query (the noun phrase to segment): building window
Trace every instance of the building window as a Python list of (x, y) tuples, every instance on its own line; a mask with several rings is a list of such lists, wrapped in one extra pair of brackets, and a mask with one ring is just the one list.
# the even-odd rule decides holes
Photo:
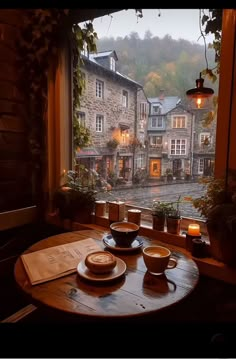
[(77, 117), (78, 121), (81, 126), (85, 127), (85, 122), (86, 116), (85, 118), (85, 113), (83, 112), (78, 111), (77, 113)]
[(152, 146), (156, 146), (160, 145), (158, 146), (162, 145), (162, 136), (151, 136), (150, 139), (150, 145)]
[(200, 158), (198, 164), (198, 173), (201, 174), (203, 173), (204, 169), (204, 159), (202, 158)]
[(161, 107), (156, 105), (154, 106), (153, 107), (153, 113), (157, 114), (161, 114)]
[(104, 98), (104, 82), (100, 81), (101, 80), (96, 80), (96, 97), (99, 98)]
[(129, 143), (129, 134), (128, 130), (122, 130), (121, 133), (121, 143), (124, 145), (128, 145)]
[(153, 117), (151, 120), (151, 127), (154, 128), (163, 128), (163, 117)]
[(206, 133), (200, 133), (199, 140), (199, 144), (201, 147), (205, 145), (210, 145), (211, 139), (210, 133), (204, 132)]
[(186, 128), (186, 116), (173, 116), (172, 119), (172, 128)]
[(115, 59), (112, 57), (110, 57), (110, 70), (115, 71)]
[(145, 168), (145, 155), (143, 154), (139, 154), (136, 159), (136, 169), (140, 169)]
[(171, 140), (171, 155), (185, 155), (186, 153), (186, 139), (174, 139), (176, 140)]
[(127, 108), (128, 106), (128, 92), (125, 90), (123, 90), (122, 95), (122, 106)]
[(103, 127), (104, 117), (101, 115), (97, 115), (96, 118), (96, 132), (103, 132)]
[(146, 102), (142, 102), (141, 104), (140, 102), (140, 120), (142, 120), (146, 119), (147, 115), (147, 104)]

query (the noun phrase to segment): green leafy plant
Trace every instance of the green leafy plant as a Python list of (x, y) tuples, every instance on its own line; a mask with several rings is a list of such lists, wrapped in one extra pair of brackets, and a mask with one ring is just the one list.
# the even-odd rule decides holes
[(179, 208), (181, 201), (181, 196), (180, 194), (177, 200), (178, 201), (170, 202), (168, 205), (166, 216), (170, 218), (174, 218), (179, 219), (181, 217), (180, 214), (180, 206)]
[(152, 215), (155, 216), (161, 217), (165, 217), (168, 212), (170, 208), (170, 203), (154, 200), (152, 204), (151, 211), (152, 209)]
[(87, 169), (84, 165), (80, 164), (81, 165), (76, 165), (75, 170), (69, 170), (65, 175), (64, 184), (57, 189), (54, 194), (53, 198), (53, 202), (54, 208), (58, 209), (61, 216), (65, 218), (69, 218), (73, 219), (78, 212), (86, 212), (90, 214), (93, 211), (98, 192), (103, 192), (110, 191), (111, 187), (105, 182), (101, 179), (99, 175), (95, 170)]
[(107, 142), (107, 147), (112, 150), (116, 149), (119, 144), (120, 144), (118, 140), (115, 138), (112, 139)]
[(200, 183), (202, 183), (206, 191), (204, 195), (200, 197), (192, 199), (193, 206), (200, 212), (200, 215), (207, 219), (209, 219), (211, 213), (213, 208), (218, 205), (227, 204), (232, 204), (236, 203), (236, 189), (233, 180), (229, 181), (229, 185), (226, 189), (226, 184), (225, 179), (221, 178), (215, 178), (211, 177), (207, 178), (204, 177), (200, 179)]

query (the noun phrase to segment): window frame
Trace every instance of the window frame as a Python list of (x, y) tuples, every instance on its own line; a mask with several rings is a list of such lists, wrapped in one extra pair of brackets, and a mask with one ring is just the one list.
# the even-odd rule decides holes
[[(236, 150), (234, 144), (235, 140), (233, 136), (236, 132), (236, 99), (235, 95), (236, 73), (236, 59), (234, 55), (235, 50), (236, 36), (235, 32), (236, 24), (236, 9), (224, 9), (223, 13), (222, 28), (221, 55), (221, 66), (218, 97), (218, 108), (217, 117), (215, 157), (215, 177), (221, 177), (226, 175), (228, 167), (236, 169)], [(68, 141), (65, 147), (60, 144), (60, 137), (52, 131), (51, 133), (47, 132), (48, 138), (48, 148), (52, 154), (53, 159), (57, 158), (61, 151), (63, 157), (63, 153), (70, 154), (72, 163), (73, 152), (70, 153), (70, 145)], [(54, 104), (57, 114), (60, 110), (61, 102), (60, 92), (56, 91), (54, 86), (49, 86), (49, 97), (54, 100)], [(54, 163), (50, 162), (47, 168), (49, 172), (45, 174), (46, 178), (50, 172), (52, 178), (54, 178), (54, 183), (57, 183), (61, 177), (60, 171), (55, 172)], [(55, 111), (51, 111), (48, 115), (48, 124), (52, 123), (50, 118), (55, 117)], [(68, 117), (64, 117), (64, 124), (68, 123)], [(63, 131), (63, 127), (58, 126), (58, 132)], [(49, 187), (45, 186), (45, 191), (48, 192)], [(51, 77), (50, 81), (54, 81), (53, 77)], [(51, 144), (56, 144), (56, 146), (52, 147)], [(57, 73), (60, 69), (56, 69)]]
[[(198, 161), (198, 174), (203, 174), (204, 170), (204, 158), (199, 158)], [(202, 171), (201, 169), (202, 166)], [(202, 165), (201, 163), (202, 161)]]
[(104, 131), (104, 115), (98, 114), (96, 114), (95, 129), (96, 133), (103, 133)]
[[(187, 116), (185, 115), (181, 115), (177, 114), (179, 115), (173, 115), (171, 116), (172, 124), (172, 129), (186, 129), (187, 127)], [(180, 122), (182, 126), (178, 126), (174, 126), (175, 123), (177, 125), (178, 121), (178, 120), (182, 120), (178, 122)], [(183, 120), (184, 122), (184, 127), (183, 124)]]
[(123, 107), (128, 108), (128, 91), (124, 89), (122, 91), (122, 105)]
[(114, 57), (110, 56), (110, 69), (111, 71), (115, 71), (116, 69), (116, 63)]
[(104, 99), (104, 81), (97, 79), (96, 80), (96, 98), (99, 99)]
[[(176, 139), (171, 139), (170, 142), (170, 155), (182, 156), (186, 155), (187, 145), (187, 139), (181, 138), (180, 139), (174, 138)], [(173, 140), (175, 142), (174, 147), (175, 152), (173, 154), (172, 151), (172, 144)], [(180, 152), (179, 154), (176, 153), (177, 149), (177, 145), (180, 146)], [(184, 145), (184, 149), (184, 153), (181, 152), (182, 150), (182, 146)], [(175, 143), (178, 142), (179, 140), (180, 144)], [(184, 142), (184, 144), (183, 144), (182, 142)]]

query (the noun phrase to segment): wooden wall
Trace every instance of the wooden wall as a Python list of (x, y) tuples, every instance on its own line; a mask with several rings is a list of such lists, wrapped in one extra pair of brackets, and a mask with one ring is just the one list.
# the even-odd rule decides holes
[(26, 207), (32, 205), (32, 194), (30, 163), (27, 136), (27, 121), (26, 102), (18, 83), (18, 76), (19, 72), (17, 66), (16, 40), (22, 21), (23, 10), (19, 9), (0, 9), (0, 212)]

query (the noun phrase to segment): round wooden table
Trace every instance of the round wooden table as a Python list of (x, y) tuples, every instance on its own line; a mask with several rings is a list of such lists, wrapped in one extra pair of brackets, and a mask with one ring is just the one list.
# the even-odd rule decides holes
[[(182, 253), (174, 250), (172, 246), (165, 244), (163, 245), (167, 247), (172, 251), (172, 255), (178, 260), (177, 268), (166, 270), (164, 275), (158, 276), (151, 275), (146, 271), (146, 267), (143, 260), (141, 248), (133, 252), (111, 251), (118, 257), (124, 260), (127, 266), (125, 273), (119, 278), (110, 282), (95, 283), (80, 277), (77, 272), (54, 280), (45, 282), (37, 285), (31, 285), (20, 257), (17, 260), (14, 271), (16, 281), (22, 290), (26, 293), (31, 296), (31, 300), (37, 305), (43, 305), (63, 312), (75, 316), (100, 319), (136, 318), (137, 317), (155, 314), (160, 311), (179, 302), (191, 293), (197, 285), (199, 277), (199, 272), (196, 264), (193, 260)], [(104, 236), (104, 232), (96, 230), (83, 230), (81, 231), (69, 232), (53, 236), (38, 242), (29, 248), (26, 253), (58, 245), (85, 239), (89, 237), (94, 239), (100, 244), (102, 249), (106, 249), (102, 241)], [(143, 237), (143, 247), (149, 244), (164, 244), (160, 242)]]

